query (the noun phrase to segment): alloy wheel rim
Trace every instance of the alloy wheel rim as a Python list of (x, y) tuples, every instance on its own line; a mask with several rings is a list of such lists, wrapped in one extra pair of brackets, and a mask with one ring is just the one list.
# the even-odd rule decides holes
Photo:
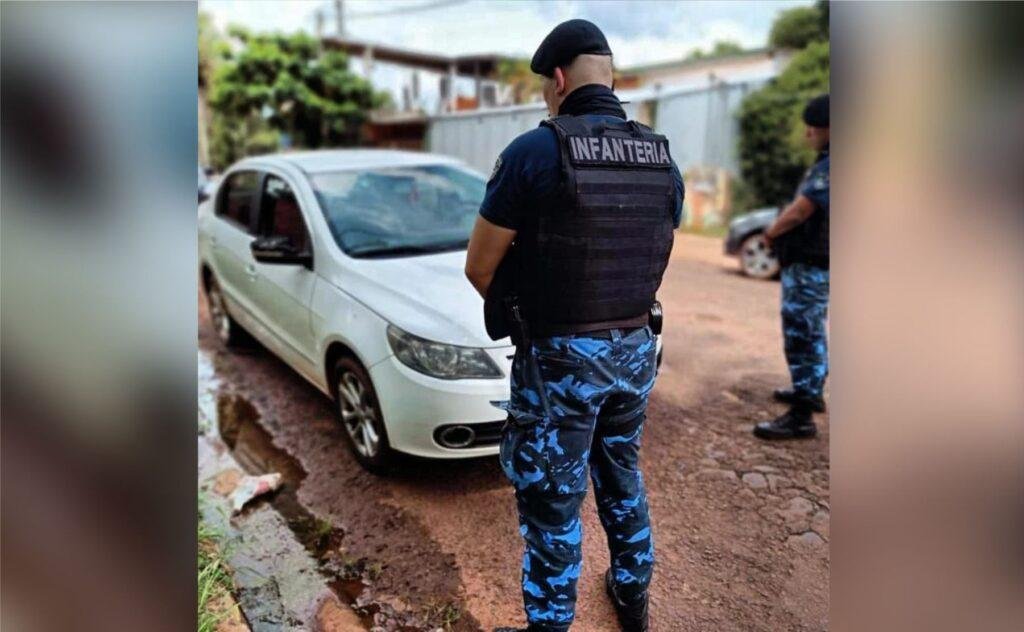
[(374, 457), (379, 450), (380, 438), (375, 428), (376, 414), (373, 406), (369, 400), (367, 390), (360, 379), (353, 372), (344, 372), (338, 382), (338, 404), (343, 424), (358, 452), (365, 457)]
[(742, 256), (743, 256), (743, 266), (745, 271), (752, 276), (769, 276), (773, 273), (776, 262), (762, 235), (747, 241), (744, 245)]

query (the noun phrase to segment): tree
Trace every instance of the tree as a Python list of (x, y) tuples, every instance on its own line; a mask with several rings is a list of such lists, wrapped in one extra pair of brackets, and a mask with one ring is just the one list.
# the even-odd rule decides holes
[(828, 40), (830, 36), (830, 4), (829, 0), (817, 0), (814, 6), (818, 9), (819, 15), (819, 29), (824, 36), (823, 40)]
[[(793, 8), (779, 13), (772, 25), (769, 37), (769, 45), (773, 48), (783, 48), (802, 49), (812, 42), (828, 41), (827, 2), (823, 5)], [(826, 15), (823, 19), (821, 7), (825, 7)]]
[(542, 81), (539, 75), (532, 72), (530, 68), (530, 63), (528, 59), (516, 58), (518, 59), (508, 59), (500, 61), (497, 68), (497, 76), (498, 80), (511, 86), (513, 93), (513, 101), (518, 104), (529, 102), (536, 96), (540, 95), (542, 91)]
[(197, 21), (198, 27), (198, 82), (201, 90), (209, 86), (215, 71), (220, 62), (229, 54), (229, 49), (220, 32), (213, 23), (211, 14), (200, 10)]
[(826, 42), (815, 42), (794, 56), (787, 69), (768, 85), (746, 97), (741, 105), (739, 116), (740, 137), (739, 146), (741, 176), (751, 188), (760, 205), (779, 205), (789, 201), (803, 173), (813, 159), (813, 153), (805, 144), (803, 138), (802, 110), (809, 99), (829, 90), (830, 45)]
[(699, 48), (695, 48), (687, 55), (686, 60), (696, 60), (713, 58), (740, 53), (744, 52), (744, 48), (739, 43), (729, 40), (716, 41), (710, 52), (706, 52)]
[(246, 154), (276, 149), (278, 139), (286, 136), (294, 146), (309, 148), (355, 145), (362, 141), (361, 130), (369, 111), (387, 103), (386, 95), (374, 91), (370, 83), (348, 70), (348, 57), (340, 51), (322, 50), (318, 40), (305, 34), (256, 34), (234, 27), (228, 35), (239, 44), (238, 53), (230, 53), (214, 72), (210, 93), (210, 102), (215, 114), (212, 147), (213, 160), (220, 168)]

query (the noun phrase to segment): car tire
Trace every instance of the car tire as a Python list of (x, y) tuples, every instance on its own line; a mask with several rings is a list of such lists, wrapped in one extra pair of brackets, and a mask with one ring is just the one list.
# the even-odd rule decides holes
[(225, 347), (232, 348), (238, 348), (248, 341), (247, 334), (229, 313), (223, 293), (215, 277), (211, 275), (205, 291), (207, 300), (210, 321), (215, 333)]
[(334, 363), (331, 375), (332, 393), (334, 401), (334, 413), (343, 429), (353, 455), (361, 466), (372, 473), (380, 475), (388, 473), (394, 467), (397, 455), (390, 445), (376, 393), (369, 375), (363, 366), (353, 357), (343, 356)]
[(779, 261), (765, 239), (763, 232), (759, 232), (745, 238), (740, 248), (740, 262), (743, 273), (748, 276), (759, 279), (770, 279), (778, 275), (780, 268)]

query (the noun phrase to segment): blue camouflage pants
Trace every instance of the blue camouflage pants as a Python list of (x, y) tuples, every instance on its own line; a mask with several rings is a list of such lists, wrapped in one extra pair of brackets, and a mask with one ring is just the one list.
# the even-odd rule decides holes
[(509, 419), (500, 446), (501, 466), (515, 487), (521, 534), (525, 542), (522, 576), (524, 605), (529, 622), (541, 629), (566, 630), (573, 621), (578, 579), (582, 561), (580, 508), (586, 493), (588, 472), (593, 482), (599, 516), (606, 533), (617, 591), (624, 598), (641, 594), (650, 583), (654, 558), (646, 495), (637, 461), (648, 396), (656, 377), (656, 341), (649, 327), (626, 332), (613, 330), (609, 339), (578, 335), (535, 340), (530, 348), (518, 350), (513, 365)]
[(781, 272), (782, 298), (781, 312), (785, 354), (791, 377), (794, 393), (805, 398), (821, 397), (828, 371), (826, 320), (829, 296), (829, 270), (800, 263), (787, 265)]

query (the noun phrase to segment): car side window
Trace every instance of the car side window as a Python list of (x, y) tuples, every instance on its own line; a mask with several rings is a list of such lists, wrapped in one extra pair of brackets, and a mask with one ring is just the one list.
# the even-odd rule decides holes
[(234, 172), (227, 178), (216, 208), (216, 214), (231, 221), (247, 232), (251, 232), (255, 194), (259, 181), (257, 172), (251, 171)]
[(266, 236), (282, 236), (287, 237), (298, 252), (305, 252), (309, 250), (310, 240), (306, 225), (298, 202), (290, 186), (282, 179), (273, 175), (268, 175), (265, 180), (261, 200), (260, 234)]

